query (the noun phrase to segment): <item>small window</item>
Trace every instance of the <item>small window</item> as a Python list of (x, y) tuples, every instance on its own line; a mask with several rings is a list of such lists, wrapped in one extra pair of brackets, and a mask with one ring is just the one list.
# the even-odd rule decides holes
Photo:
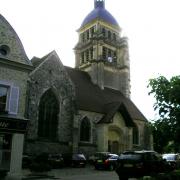
[(90, 29), (91, 37), (93, 37), (95, 30), (94, 31), (94, 26)]
[(116, 41), (116, 35), (117, 34), (113, 33), (113, 40)]
[(111, 31), (108, 31), (108, 39), (111, 40), (112, 36), (111, 38), (112, 34)]
[(106, 32), (105, 28), (102, 28), (102, 33), (104, 38), (106, 36)]
[(89, 30), (87, 30), (87, 40), (89, 40), (89, 39), (90, 34), (89, 36)]
[(139, 143), (139, 132), (137, 127), (134, 127), (133, 130), (133, 143), (134, 145), (138, 145)]
[(7, 110), (7, 106), (8, 94), (8, 87), (4, 86), (0, 86), (0, 112), (5, 112)]
[(82, 37), (82, 42), (85, 42), (85, 34), (83, 32)]
[(9, 54), (10, 50), (10, 48), (6, 45), (1, 45), (0, 48), (0, 55), (1, 55), (5, 56)]
[(4, 112), (8, 111), (9, 114), (17, 114), (18, 110), (19, 93), (19, 88), (14, 86), (2, 85), (0, 85), (0, 112)]
[(107, 56), (107, 48), (105, 47), (103, 47), (103, 60), (106, 60)]
[(81, 64), (85, 63), (84, 62), (84, 52), (82, 52), (81, 55)]
[(89, 50), (87, 50), (86, 53), (86, 61), (89, 61)]
[(90, 48), (90, 57), (92, 61), (93, 58), (93, 48)]

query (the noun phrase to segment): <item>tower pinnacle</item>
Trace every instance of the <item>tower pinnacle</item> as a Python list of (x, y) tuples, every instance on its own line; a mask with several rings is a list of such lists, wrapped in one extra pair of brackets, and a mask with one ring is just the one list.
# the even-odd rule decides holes
[(105, 0), (94, 0), (94, 6), (95, 10), (97, 8), (105, 8)]

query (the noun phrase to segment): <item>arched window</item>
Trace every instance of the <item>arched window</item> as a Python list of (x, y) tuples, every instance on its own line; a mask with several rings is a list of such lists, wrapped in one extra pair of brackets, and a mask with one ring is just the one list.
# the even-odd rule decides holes
[(49, 90), (45, 92), (40, 101), (39, 110), (38, 128), (38, 136), (42, 138), (53, 140), (56, 140), (57, 136), (58, 117), (59, 109), (59, 104), (54, 94), (51, 90)]
[(84, 141), (89, 142), (90, 141), (91, 133), (91, 125), (88, 118), (84, 118), (81, 122), (80, 129), (80, 141)]
[(139, 143), (139, 132), (137, 127), (133, 127), (133, 143), (134, 145), (138, 145)]

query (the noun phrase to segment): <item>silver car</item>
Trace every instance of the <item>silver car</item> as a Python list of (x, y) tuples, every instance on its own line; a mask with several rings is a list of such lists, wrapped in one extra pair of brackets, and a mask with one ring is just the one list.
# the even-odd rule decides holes
[(168, 154), (163, 154), (162, 158), (163, 156), (163, 160), (164, 159), (170, 164), (173, 169), (179, 169), (180, 167), (180, 154), (176, 153), (166, 153)]

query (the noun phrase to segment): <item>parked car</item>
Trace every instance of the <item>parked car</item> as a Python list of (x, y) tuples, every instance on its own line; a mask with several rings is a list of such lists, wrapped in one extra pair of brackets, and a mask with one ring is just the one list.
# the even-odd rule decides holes
[(62, 154), (49, 154), (48, 157), (48, 162), (52, 168), (60, 168), (64, 166), (64, 160), (62, 156)]
[(118, 163), (116, 170), (116, 172), (118, 175), (120, 180), (122, 180), (120, 179), (126, 180), (129, 178), (138, 178), (144, 176), (150, 176), (155, 175), (159, 173), (167, 172), (171, 171), (171, 169), (168, 163), (164, 160), (163, 159), (161, 155), (154, 151), (148, 151), (142, 150), (144, 151), (127, 151), (123, 153), (119, 156)]
[(22, 168), (29, 168), (33, 161), (33, 156), (31, 155), (24, 154), (22, 158)]
[(106, 152), (100, 152), (95, 154), (94, 165), (95, 169), (102, 169), (109, 170), (113, 170), (115, 169), (117, 165), (117, 161), (119, 157), (117, 154), (114, 154)]
[(166, 153), (168, 154), (163, 154), (163, 159), (164, 159), (171, 165), (172, 169), (179, 169), (180, 167), (180, 155), (176, 153)]
[(49, 154), (45, 152), (41, 153), (37, 155), (34, 155), (34, 157), (32, 163), (29, 167), (30, 170), (34, 172), (39, 172), (50, 171), (52, 169), (51, 165), (50, 165), (48, 160), (49, 156)]
[(84, 154), (73, 154), (72, 157), (72, 165), (75, 167), (79, 166), (84, 167), (86, 166), (86, 156), (85, 158)]
[(85, 167), (87, 162), (85, 155), (81, 153), (75, 153), (73, 154), (69, 153), (65, 153), (67, 154), (63, 154), (63, 157), (65, 166), (81, 167)]
[(6, 169), (1, 169), (0, 167), (0, 179), (4, 179), (8, 172), (8, 170)]

